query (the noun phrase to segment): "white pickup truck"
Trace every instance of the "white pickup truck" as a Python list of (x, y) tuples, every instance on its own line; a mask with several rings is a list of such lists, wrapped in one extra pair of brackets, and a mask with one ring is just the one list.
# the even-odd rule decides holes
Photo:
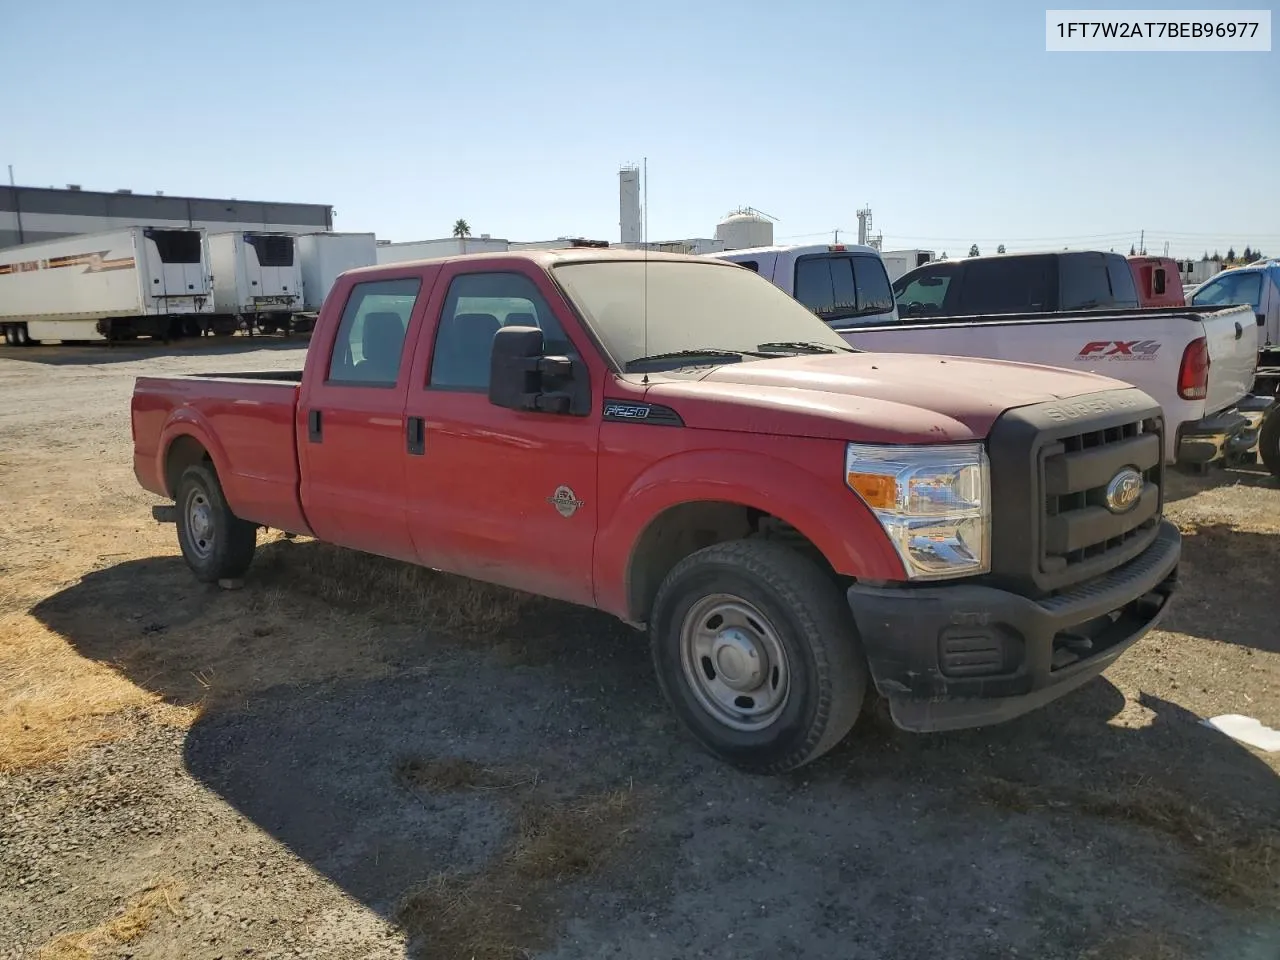
[(753, 248), (715, 254), (761, 274), (812, 310), (855, 348), (873, 351), (981, 357), (1091, 371), (1134, 384), (1160, 402), (1167, 421), (1166, 462), (1201, 467), (1222, 459), (1251, 456), (1258, 443), (1258, 429), (1271, 399), (1250, 396), (1257, 363), (1256, 320), (1246, 306), (1139, 309), (1129, 264), (1117, 254), (1082, 252), (998, 256), (932, 262), (905, 273), (891, 286), (876, 250), (860, 245), (808, 245)]

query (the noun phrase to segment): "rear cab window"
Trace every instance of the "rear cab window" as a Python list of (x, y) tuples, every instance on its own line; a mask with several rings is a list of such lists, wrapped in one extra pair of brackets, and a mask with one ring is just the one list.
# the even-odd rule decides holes
[(883, 323), (894, 309), (893, 295), (883, 263), (875, 256), (852, 254), (818, 254), (799, 258), (795, 263), (794, 298), (826, 322), (842, 327), (865, 323)]
[(357, 283), (352, 287), (341, 318), (330, 360), (327, 382), (340, 385), (392, 387), (397, 383), (403, 355), (406, 332), (421, 288), (421, 279), (417, 277)]

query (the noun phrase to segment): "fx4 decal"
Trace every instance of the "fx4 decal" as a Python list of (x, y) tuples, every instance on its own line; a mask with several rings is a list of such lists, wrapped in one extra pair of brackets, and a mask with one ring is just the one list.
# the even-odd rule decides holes
[(1075, 359), (1079, 361), (1109, 361), (1113, 360), (1132, 361), (1151, 361), (1156, 359), (1156, 355), (1162, 345), (1158, 340), (1135, 340), (1133, 341), (1093, 341), (1085, 344), (1078, 353)]

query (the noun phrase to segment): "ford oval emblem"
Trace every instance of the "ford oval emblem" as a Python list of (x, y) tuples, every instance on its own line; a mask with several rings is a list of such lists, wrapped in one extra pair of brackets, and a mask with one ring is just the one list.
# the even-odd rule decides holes
[(1116, 473), (1107, 485), (1105, 496), (1106, 507), (1112, 512), (1117, 514), (1126, 512), (1134, 507), (1142, 496), (1144, 483), (1141, 473), (1135, 468), (1127, 466)]

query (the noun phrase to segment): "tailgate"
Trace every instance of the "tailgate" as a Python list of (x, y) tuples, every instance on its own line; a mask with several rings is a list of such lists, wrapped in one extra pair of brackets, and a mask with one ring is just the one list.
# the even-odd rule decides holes
[(1215, 413), (1233, 406), (1250, 391), (1254, 379), (1257, 361), (1256, 319), (1249, 306), (1234, 306), (1201, 315), (1210, 358), (1208, 392), (1205, 404), (1207, 414)]

